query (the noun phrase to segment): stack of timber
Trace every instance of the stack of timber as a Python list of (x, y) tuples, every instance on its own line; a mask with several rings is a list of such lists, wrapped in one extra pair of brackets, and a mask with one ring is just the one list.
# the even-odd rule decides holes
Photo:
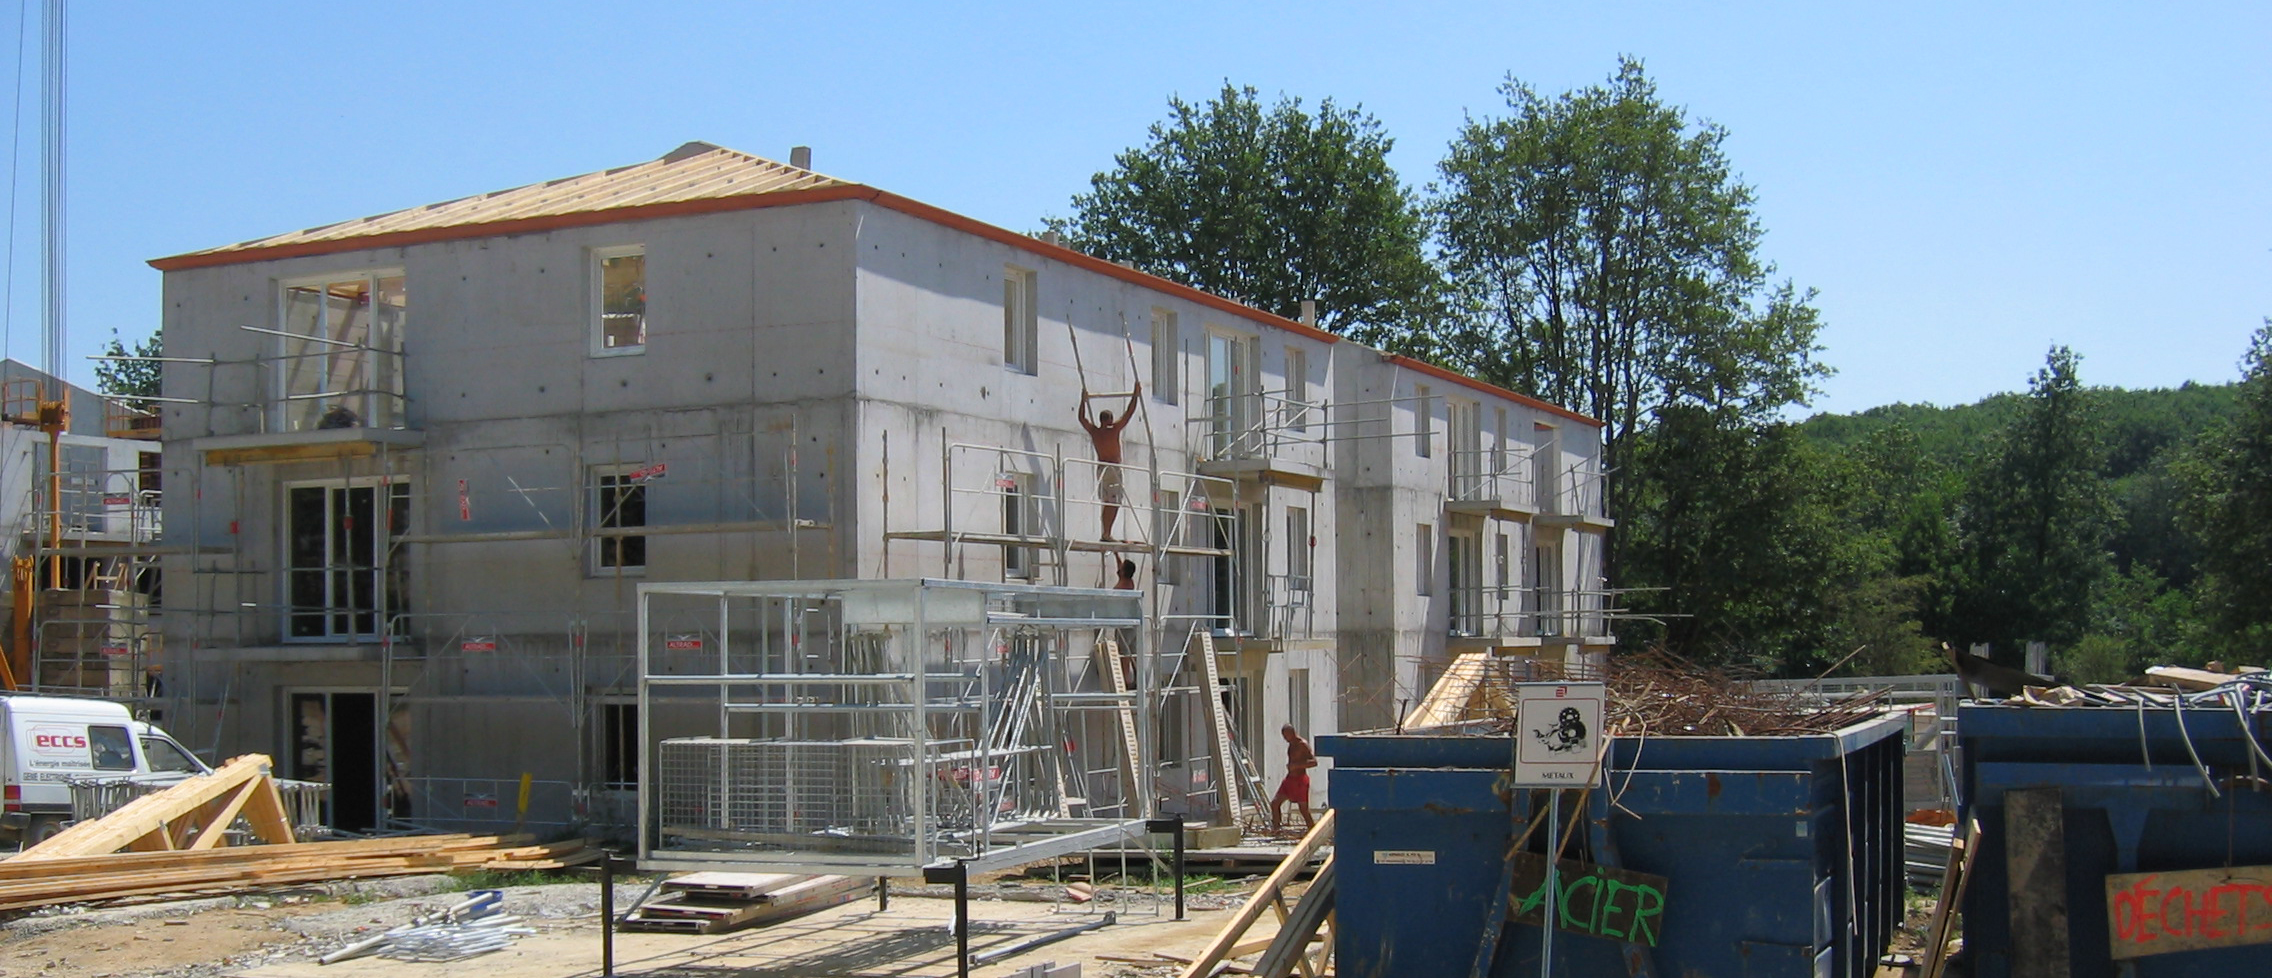
[(452, 834), (218, 848), (196, 851), (159, 851), (88, 855), (49, 855), (34, 859), (31, 851), (0, 862), (0, 911), (18, 911), (47, 906), (140, 897), (219, 894), (279, 886), (376, 877), (480, 870), (559, 868), (605, 857), (602, 851), (586, 848), (585, 840), (534, 846), (528, 836), (479, 836)]
[(872, 891), (873, 880), (853, 877), (757, 873), (697, 872), (664, 881), (665, 897), (637, 908), (621, 922), (623, 928), (629, 930), (714, 934), (787, 920), (846, 903)]

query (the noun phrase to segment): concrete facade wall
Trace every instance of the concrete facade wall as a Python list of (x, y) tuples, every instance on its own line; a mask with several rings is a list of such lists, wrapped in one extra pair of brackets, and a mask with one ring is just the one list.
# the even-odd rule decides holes
[[(864, 201), (838, 201), (167, 272), (163, 329), (168, 355), (217, 361), (167, 365), (166, 395), (203, 402), (166, 406), (168, 488), (167, 537), (196, 551), (168, 563), (167, 672), (178, 735), (221, 754), (284, 750), (293, 690), (394, 688), (412, 702), (421, 776), (477, 778), (485, 772), (569, 782), (594, 778), (593, 715), (566, 731), (540, 732), (564, 703), (597, 706), (623, 690), (633, 590), (637, 581), (908, 576), (1005, 577), (1004, 547), (893, 538), (893, 534), (999, 524), (998, 498), (943, 493), (942, 442), (1005, 447), (1028, 455), (958, 455), (956, 480), (1024, 472), (1072, 539), (1101, 536), (1090, 442), (1075, 420), (1082, 389), (1124, 392), (1143, 379), (1142, 414), (1123, 436), (1128, 465), (1168, 472), (1239, 471), (1235, 493), (1207, 503), (1245, 518), (1236, 573), (1275, 611), (1222, 641), (1251, 753), (1270, 786), (1283, 772), (1276, 725), (1306, 718), (1305, 735), (1393, 723), (1400, 704), (1416, 700), (1447, 649), (1441, 538), (1447, 530), (1444, 394), (1472, 399), (1523, 438), (1551, 420), (1567, 452), (1586, 451), (1592, 427), (1386, 362), (1376, 354)], [(406, 278), (405, 423), (424, 442), (359, 458), (206, 466), (199, 441), (262, 432), (277, 398), (273, 373), (250, 362), (278, 354), (279, 338), (238, 327), (276, 328), (283, 283), (377, 268)], [(371, 639), (296, 640), (285, 634), (287, 499), (293, 486), (379, 483), (409, 485), (408, 520), (392, 553), (419, 640), (390, 673)], [(1208, 385), (1229, 350), (1261, 396), (1294, 388), (1356, 405), (1299, 431), (1271, 424), (1268, 443), (1226, 449), (1210, 435)], [(593, 248), (645, 247), (648, 343), (638, 355), (593, 355)], [(594, 566), (594, 473), (662, 465), (668, 473), (647, 483), (646, 567), (635, 575)], [(1161, 584), (1161, 612), (1192, 628), (1216, 611), (1220, 559), (1192, 554), (1140, 567), (1139, 585)], [(1037, 340), (1031, 373), (1005, 362), (1003, 278), (1032, 275)], [(1109, 584), (1108, 556), (1075, 549), (1062, 571), (1065, 584)], [(1432, 385), (1437, 451), (1415, 453), (1415, 383)], [(1566, 581), (1599, 564), (1598, 534), (1568, 533)], [(468, 635), (523, 653), (511, 666), (453, 655)], [(1430, 595), (1419, 588), (1419, 524), (1433, 527)], [(1118, 537), (1128, 539), (1144, 487), (1132, 477)], [(1478, 525), (1530, 540), (1526, 523), (1484, 517)], [(1307, 509), (1310, 540), (1290, 531), (1289, 507)], [(1046, 475), (1066, 459), (1063, 512)], [(1306, 553), (1311, 585), (1299, 603), (1293, 577)], [(1173, 318), (1172, 335), (1154, 336), (1155, 312)], [(1029, 567), (1046, 584), (1058, 570)]]
[[(1454, 653), (1485, 648), (1514, 649), (1553, 657), (1561, 651), (1544, 649), (1532, 624), (1540, 575), (1527, 555), (1541, 543), (1558, 545), (1563, 588), (1600, 589), (1585, 576), (1599, 573), (1602, 543), (1600, 532), (1574, 530), (1521, 511), (1552, 512), (1558, 505), (1540, 494), (1544, 471), (1599, 457), (1599, 427), (1401, 364), (1365, 349), (1339, 360), (1333, 396), (1355, 421), (1352, 437), (1335, 444), (1336, 509), (1343, 532), (1340, 592), (1344, 602), (1338, 663), (1344, 694), (1344, 722), (1356, 729), (1388, 726), (1422, 698)], [(1481, 421), (1467, 450), (1484, 452), (1483, 469), (1493, 469), (1493, 448), (1503, 451), (1511, 478), (1501, 490), (1511, 508), (1496, 514), (1451, 506), (1453, 458), (1451, 410), (1470, 405)], [(1452, 629), (1451, 538), (1455, 533), (1475, 542), (1481, 576), (1483, 632), (1455, 638)], [(1509, 549), (1502, 588), (1497, 543), (1504, 535)], [(1591, 515), (1602, 516), (1596, 492)]]

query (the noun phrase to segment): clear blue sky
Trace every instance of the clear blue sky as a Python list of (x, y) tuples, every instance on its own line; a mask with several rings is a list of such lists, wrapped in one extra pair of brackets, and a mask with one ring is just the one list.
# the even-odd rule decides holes
[[(113, 327), (132, 339), (156, 327), (160, 279), (148, 258), (654, 158), (690, 138), (783, 158), (793, 143), (815, 146), (817, 168), (1015, 229), (1034, 229), (1161, 115), (1170, 92), (1205, 98), (1226, 78), (1264, 91), (1363, 104), (1398, 140), (1393, 160), (1408, 183), (1425, 184), (1463, 117), (1503, 111), (1494, 86), (1509, 72), (1549, 92), (1603, 79), (1621, 52), (1643, 57), (1666, 98), (1732, 130), (1727, 149), (1759, 196), (1767, 256), (1800, 285), (1820, 288), (1830, 378), (1816, 406), (1847, 411), (1894, 401), (1964, 402), (2021, 385), (2054, 341), (2080, 351), (2086, 382), (2137, 387), (2232, 379), (2247, 336), (2272, 306), (2272, 5), (1899, 4), (1114, 4), (406, 3), (402, 4), (75, 2), (71, 35), (70, 298), (74, 377)], [(37, 360), (37, 63), (25, 69), (9, 354)]]

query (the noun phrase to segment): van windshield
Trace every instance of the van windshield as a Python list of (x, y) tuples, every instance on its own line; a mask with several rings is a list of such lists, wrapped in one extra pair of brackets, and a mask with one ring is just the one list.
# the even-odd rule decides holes
[(142, 737), (141, 742), (144, 755), (151, 771), (157, 773), (201, 773), (201, 766), (180, 748), (168, 741), (153, 737)]

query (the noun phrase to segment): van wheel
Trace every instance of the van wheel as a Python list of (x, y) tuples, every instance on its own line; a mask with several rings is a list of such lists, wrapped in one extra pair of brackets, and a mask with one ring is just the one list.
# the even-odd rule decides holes
[(28, 848), (48, 840), (61, 833), (65, 829), (64, 821), (60, 816), (34, 816), (24, 831), (24, 848)]

